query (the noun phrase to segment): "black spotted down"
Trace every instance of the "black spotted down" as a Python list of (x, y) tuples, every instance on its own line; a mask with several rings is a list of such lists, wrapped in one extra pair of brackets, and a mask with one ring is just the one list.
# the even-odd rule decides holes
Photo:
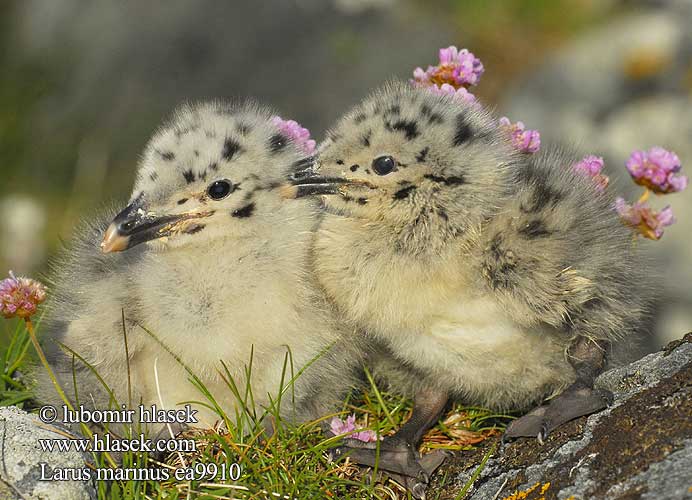
[(236, 129), (242, 136), (246, 136), (252, 131), (252, 127), (246, 123), (238, 122), (236, 125)]
[(372, 131), (369, 131), (362, 136), (361, 141), (364, 147), (369, 147), (370, 145), (370, 140), (372, 135)]
[(392, 104), (385, 112), (386, 114), (395, 115), (400, 115), (401, 113), (401, 108), (399, 104)]
[(183, 171), (183, 175), (186, 182), (187, 183), (189, 184), (194, 182), (196, 178), (194, 172), (190, 169)]
[(442, 115), (436, 112), (430, 112), (427, 116), (427, 120), (428, 124), (433, 125), (437, 125), (442, 124), (444, 123), (444, 119)]
[(282, 151), (286, 147), (288, 140), (284, 135), (280, 134), (275, 134), (270, 137), (269, 142), (269, 149), (272, 154), (276, 154)]
[(500, 234), (496, 234), (491, 241), (486, 253), (487, 258), (483, 266), (484, 273), (492, 289), (512, 289), (515, 285), (515, 272), (517, 268), (517, 263), (516, 258), (512, 252), (504, 248), (504, 240)]
[(223, 159), (227, 161), (231, 161), (235, 155), (241, 152), (242, 148), (239, 142), (232, 138), (226, 137), (224, 142), (221, 155)]
[(554, 232), (549, 230), (548, 230), (542, 220), (537, 219), (531, 221), (528, 223), (517, 232), (521, 235), (528, 239), (533, 239), (550, 236)]
[(416, 156), (415, 158), (418, 163), (421, 163), (425, 161), (429, 152), (429, 147), (426, 146), (426, 147), (421, 150)]
[(398, 120), (391, 125), (392, 130), (400, 132), (404, 132), (405, 136), (407, 140), (411, 140), (417, 138), (420, 134), (418, 129), (418, 125), (415, 121), (407, 120)]
[(474, 132), (464, 113), (457, 114), (455, 121), (455, 132), (453, 140), (453, 144), (455, 147), (463, 144), (470, 141), (473, 137)]
[(361, 167), (357, 164), (355, 164), (351, 166), (350, 169), (351, 172), (355, 172)]
[(248, 218), (252, 216), (256, 207), (254, 202), (251, 203), (233, 211), (231, 216), (238, 218)]
[(354, 118), (354, 122), (357, 124), (359, 124), (366, 120), (366, 115), (363, 113), (358, 113)]
[(394, 193), (393, 198), (395, 200), (401, 200), (406, 198), (417, 188), (415, 187), (417, 186), (411, 185), (401, 189)]
[(162, 159), (169, 162), (174, 160), (175, 159), (175, 155), (173, 152), (169, 151), (160, 151), (158, 152)]
[(424, 178), (436, 183), (440, 183), (448, 186), (461, 185), (466, 184), (466, 180), (463, 175), (451, 176), (447, 177), (437, 176), (433, 174), (424, 175)]
[(565, 197), (564, 193), (546, 183), (546, 181), (532, 165), (528, 165), (520, 172), (519, 177), (520, 182), (523, 182), (532, 187), (530, 198), (527, 203), (523, 203), (519, 206), (521, 211), (528, 214), (539, 212), (545, 208), (553, 208)]

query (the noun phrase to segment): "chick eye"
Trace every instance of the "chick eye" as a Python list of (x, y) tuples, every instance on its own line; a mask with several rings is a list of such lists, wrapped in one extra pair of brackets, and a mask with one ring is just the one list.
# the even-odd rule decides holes
[(393, 171), (396, 165), (396, 161), (390, 156), (381, 156), (374, 159), (372, 163), (372, 168), (375, 173), (383, 176), (388, 174)]
[(220, 200), (224, 198), (233, 191), (233, 187), (228, 180), (218, 180), (209, 185), (207, 192), (209, 197), (215, 200)]

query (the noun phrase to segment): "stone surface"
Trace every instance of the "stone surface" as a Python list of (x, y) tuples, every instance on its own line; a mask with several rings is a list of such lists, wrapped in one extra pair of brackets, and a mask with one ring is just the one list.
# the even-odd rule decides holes
[(72, 469), (81, 469), (85, 467), (86, 457), (75, 451), (65, 452), (45, 452), (40, 449), (37, 439), (62, 439), (66, 437), (65, 432), (42, 423), (35, 415), (28, 414), (17, 407), (0, 407), (0, 487), (0, 498), (8, 500), (20, 499), (43, 500), (88, 500), (97, 498), (94, 485), (88, 481), (41, 481), (41, 463), (49, 464), (49, 471), (59, 468)]
[[(682, 339), (669, 345), (662, 351), (648, 355), (626, 366), (610, 370), (599, 377), (595, 385), (614, 391), (614, 404), (602, 412), (575, 420), (554, 431), (542, 445), (534, 439), (523, 439), (504, 444), (500, 443), (499, 438), (486, 442), (482, 448), (457, 455), (443, 466), (431, 486), (440, 499), (455, 499), (476, 472), (477, 476), (466, 498), (474, 500), (515, 499), (594, 499), (621, 500), (638, 498), (664, 500), (692, 498), (692, 332)], [(490, 454), (490, 458), (479, 473), (478, 468), (484, 456)]]

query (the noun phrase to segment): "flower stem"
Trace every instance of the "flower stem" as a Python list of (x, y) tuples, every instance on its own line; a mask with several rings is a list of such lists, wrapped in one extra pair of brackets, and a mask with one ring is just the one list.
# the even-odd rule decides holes
[(70, 410), (74, 411), (74, 408), (65, 394), (48, 362), (35, 334), (32, 322), (30, 318), (25, 318), (25, 322), (28, 333), (32, 343), (44, 367), (47, 371), (54, 386), (61, 398), (66, 404)]
[(639, 197), (638, 203), (642, 203), (647, 201), (649, 197), (650, 193), (650, 190), (647, 188), (645, 188), (644, 192), (640, 198)]
[[(74, 407), (68, 399), (49, 364), (39, 343), (36, 336), (31, 319), (28, 316), (25, 320), (26, 327), (31, 341), (44, 367), (47, 371), (52, 382), (61, 399), (71, 411), (75, 411)], [(102, 452), (106, 459), (113, 468), (117, 467), (116, 463), (109, 452)], [(93, 435), (90, 429), (84, 423), (80, 423), (83, 432), (89, 437)]]

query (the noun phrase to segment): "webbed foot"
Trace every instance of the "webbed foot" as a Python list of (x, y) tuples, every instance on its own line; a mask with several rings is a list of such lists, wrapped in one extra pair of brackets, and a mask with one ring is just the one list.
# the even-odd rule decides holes
[(373, 468), (377, 465), (378, 470), (387, 472), (392, 478), (411, 492), (412, 498), (419, 500), (424, 500), (428, 483), (432, 474), (444, 461), (448, 455), (444, 450), (437, 450), (423, 456), (408, 443), (395, 435), (380, 441), (378, 450), (377, 443), (366, 443), (346, 438), (344, 445), (331, 450), (330, 457), (335, 460), (348, 456), (355, 463)]
[(612, 395), (609, 391), (594, 389), (578, 383), (569, 387), (562, 393), (553, 399), (546, 405), (540, 406), (514, 421), (508, 426), (503, 436), (503, 441), (520, 437), (535, 437), (541, 442), (555, 429), (567, 422), (579, 417), (597, 412), (607, 407), (612, 401)]

